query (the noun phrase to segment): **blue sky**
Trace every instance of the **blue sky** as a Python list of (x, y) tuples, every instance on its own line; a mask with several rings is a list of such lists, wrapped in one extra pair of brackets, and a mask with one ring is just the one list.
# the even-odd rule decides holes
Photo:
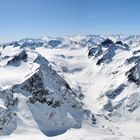
[(16, 40), (27, 37), (33, 37), (37, 38), (45, 35), (54, 36), (76, 35), (81, 34), (136, 34), (140, 34), (140, 0), (0, 0), (0, 42), (12, 40)]

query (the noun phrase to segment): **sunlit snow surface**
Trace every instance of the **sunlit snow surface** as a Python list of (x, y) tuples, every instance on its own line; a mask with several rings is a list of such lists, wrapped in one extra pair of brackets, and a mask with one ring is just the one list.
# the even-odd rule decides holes
[[(19, 100), (18, 125), (16, 130), (8, 136), (1, 136), (0, 139), (5, 140), (33, 140), (31, 139), (40, 140), (103, 140), (117, 140), (140, 139), (140, 119), (139, 96), (135, 93), (140, 93), (140, 88), (134, 83), (129, 82), (125, 74), (128, 71), (134, 66), (134, 63), (128, 65), (125, 60), (133, 56), (133, 52), (139, 50), (139, 37), (132, 37), (131, 42), (123, 36), (112, 36), (110, 37), (113, 41), (122, 40), (130, 45), (130, 51), (117, 49), (116, 53), (111, 62), (106, 64), (96, 65), (97, 59), (92, 58), (88, 58), (88, 54), (89, 50), (88, 46), (82, 48), (81, 45), (76, 44), (70, 44), (69, 40), (75, 41), (78, 40), (78, 42), (86, 40), (87, 41), (89, 37), (79, 36), (77, 37), (68, 37), (63, 40), (61, 40), (65, 46), (65, 44), (69, 45), (65, 47), (60, 45), (56, 48), (44, 47), (44, 46), (36, 48), (34, 51), (39, 53), (47, 59), (50, 63), (53, 69), (55, 69), (58, 74), (66, 80), (73, 89), (76, 89), (80, 85), (84, 97), (82, 100), (86, 109), (90, 110), (94, 114), (96, 114), (97, 121), (98, 123), (94, 127), (84, 121), (81, 128), (77, 129), (71, 128), (64, 133), (60, 135), (52, 137), (48, 137), (42, 133), (32, 114), (29, 110), (29, 108), (24, 101), (25, 96), (21, 94), (15, 94), (15, 96), (19, 98)], [(28, 53), (29, 57), (30, 55), (29, 63), (23, 62), (18, 67), (10, 66), (6, 65), (8, 60), (10, 60), (15, 54), (19, 53), (21, 49), (12, 47), (7, 47), (0, 52), (2, 52), (1, 59), (5, 56), (9, 56), (11, 57), (0, 62), (0, 88), (5, 89), (17, 84), (21, 83), (31, 75), (38, 69), (39, 65), (37, 64), (33, 64), (33, 60), (37, 57), (37, 53), (33, 53), (29, 48)], [(111, 101), (114, 106), (122, 102), (123, 106), (115, 110), (108, 120), (105, 119), (103, 115), (107, 116), (108, 112), (105, 110), (103, 110), (103, 106), (108, 102), (108, 98), (106, 96), (106, 91), (115, 89), (122, 84), (127, 85), (121, 93), (115, 99), (111, 99)], [(133, 112), (127, 111), (127, 107), (132, 105), (137, 102), (138, 108)], [(104, 40), (105, 36), (94, 37), (94, 39), (97, 44)], [(2, 100), (0, 100), (0, 107), (6, 108)], [(49, 38), (43, 38), (43, 40), (49, 40)]]

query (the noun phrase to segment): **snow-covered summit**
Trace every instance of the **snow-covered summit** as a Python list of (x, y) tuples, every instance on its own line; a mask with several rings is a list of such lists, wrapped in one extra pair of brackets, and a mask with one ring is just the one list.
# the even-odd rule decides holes
[[(9, 88), (0, 91), (0, 95), (1, 99), (5, 107), (1, 106), (1, 112), (5, 112), (1, 116), (1, 128), (0, 135), (7, 135), (13, 132), (18, 130), (25, 122), (23, 121), (27, 121), (27, 126), (34, 127), (35, 123), (38, 126), (41, 132), (48, 136), (54, 136), (65, 132), (70, 128), (80, 128), (83, 122), (89, 120), (89, 123), (93, 123), (92, 117), (92, 113), (84, 108), (81, 101), (79, 99), (78, 95), (74, 92), (66, 81), (56, 73), (56, 71), (52, 69), (48, 61), (41, 55), (33, 51), (24, 50), (16, 54), (15, 54), (13, 58), (8, 61), (7, 65), (5, 65), (5, 69), (15, 69), (19, 69), (25, 65), (28, 73), (22, 71), (25, 75), (24, 79), (20, 79), (22, 80)], [(20, 110), (19, 106), (20, 104), (23, 109), (26, 105), (28, 109), (24, 109), (24, 113)], [(35, 122), (32, 124), (28, 123), (28, 119)], [(20, 122), (18, 121), (20, 118)], [(25, 117), (28, 116), (28, 118)], [(12, 70), (11, 73), (12, 75)]]
[[(44, 140), (46, 139), (66, 139), (70, 140), (89, 139), (132, 139), (135, 137), (139, 137), (140, 101), (139, 90), (140, 92), (140, 37), (137, 35), (132, 36), (120, 35), (78, 35), (80, 36), (56, 37), (45, 37), (37, 39), (33, 39), (29, 38), (17, 41), (1, 44), (0, 51), (0, 131), (1, 139), (15, 140), (20, 138), (24, 135), (29, 140), (35, 138)], [(135, 131), (130, 130), (135, 128)]]

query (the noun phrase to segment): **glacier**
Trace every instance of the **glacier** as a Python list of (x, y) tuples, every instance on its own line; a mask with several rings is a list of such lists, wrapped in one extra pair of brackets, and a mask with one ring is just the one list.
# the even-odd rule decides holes
[(46, 140), (44, 139), (57, 140), (115, 140), (140, 139), (139, 129), (140, 130), (140, 35), (78, 35), (80, 36), (54, 37), (45, 36), (38, 39), (28, 38), (16, 41), (0, 44), (0, 139), (5, 140), (20, 140), (25, 139), (30, 140), (35, 139)]

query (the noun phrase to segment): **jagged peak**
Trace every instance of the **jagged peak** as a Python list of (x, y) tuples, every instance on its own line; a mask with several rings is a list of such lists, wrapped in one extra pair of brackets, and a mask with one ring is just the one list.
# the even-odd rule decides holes
[(21, 61), (26, 61), (28, 56), (25, 50), (22, 50), (21, 52), (15, 55), (12, 59), (7, 62), (7, 65), (11, 65), (16, 66), (20, 65)]
[(114, 43), (111, 39), (107, 38), (107, 39), (100, 43), (100, 47), (101, 46), (113, 45)]
[(48, 65), (49, 63), (46, 58), (45, 58), (40, 54), (38, 52), (36, 59), (35, 58), (34, 62), (42, 65)]
[(121, 45), (123, 45), (123, 42), (122, 41), (118, 41), (114, 44)]

